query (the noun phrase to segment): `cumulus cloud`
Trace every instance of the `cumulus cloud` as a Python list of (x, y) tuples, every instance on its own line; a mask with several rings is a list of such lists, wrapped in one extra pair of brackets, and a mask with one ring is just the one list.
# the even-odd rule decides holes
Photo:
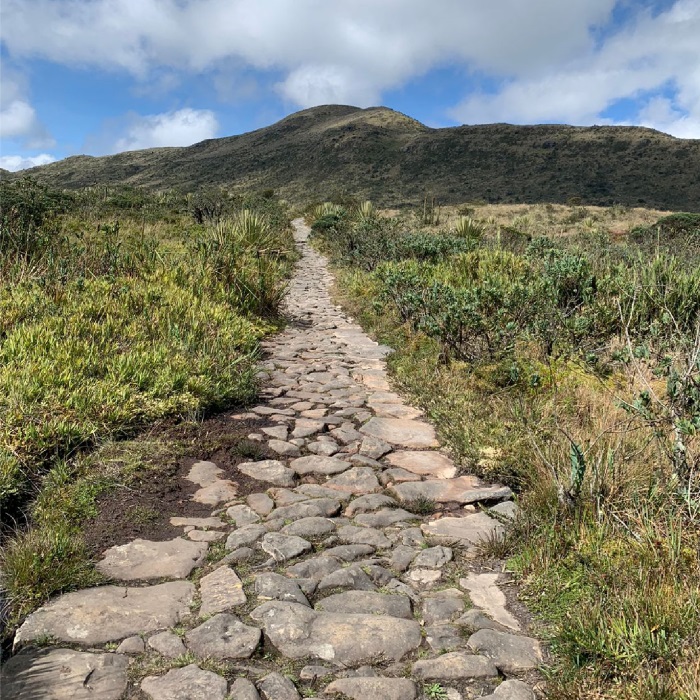
[[(518, 123), (529, 123), (541, 121), (558, 121), (578, 124), (603, 123), (605, 119), (601, 115), (619, 99), (638, 99), (642, 104), (635, 123), (659, 129), (680, 137), (700, 138), (700, 50), (697, 38), (700, 34), (700, 2), (696, 0), (682, 0), (661, 14), (642, 13), (633, 24), (611, 37), (599, 48), (586, 53), (564, 65), (522, 80), (512, 79), (505, 81), (494, 94), (471, 94), (450, 112), (455, 119), (468, 123), (505, 120)], [(672, 98), (657, 93), (672, 92)]]
[(302, 106), (324, 102), (352, 101), (361, 105), (375, 103), (382, 92), (447, 61), (460, 60), (479, 70), (527, 74), (551, 63), (567, 60), (594, 44), (589, 28), (605, 24), (616, 0), (529, 0), (501, 0), (495, 4), (477, 0), (382, 0), (381, 4), (373, 0), (268, 0), (264, 3), (247, 0), (61, 0), (3, 0), (1, 36), (10, 53), (20, 56), (37, 56), (66, 64), (91, 65), (123, 69), (141, 77), (157, 66), (168, 66), (195, 71), (207, 70), (223, 60), (236, 58), (255, 68), (281, 70), (285, 75), (279, 90), (288, 99)]
[(8, 155), (0, 156), (0, 168), (11, 171), (17, 171), (48, 164), (55, 161), (57, 159), (50, 154), (42, 153), (42, 154), (27, 157), (18, 155)]
[(128, 116), (126, 129), (124, 135), (117, 139), (112, 148), (112, 152), (119, 152), (157, 147), (176, 146), (187, 146), (200, 141), (216, 137), (219, 126), (215, 114), (209, 110), (200, 110), (185, 108), (180, 110), (159, 114), (142, 116), (133, 114)]
[[(563, 121), (577, 123), (603, 122), (602, 113), (618, 99), (653, 99), (670, 86), (672, 95), (663, 116), (657, 103), (642, 104), (638, 117), (682, 135), (697, 133), (700, 56), (700, 0), (604, 0), (500, 0), (488, 3), (478, 0), (289, 0), (48, 0), (3, 0), (0, 37), (10, 55), (25, 58), (37, 57), (74, 66), (91, 66), (126, 71), (147, 85), (154, 74), (188, 73), (218, 75), (222, 88), (239, 85), (234, 76), (222, 82), (220, 67), (235, 65), (243, 71), (265, 71), (278, 77), (276, 91), (287, 102), (303, 107), (335, 102), (367, 106), (380, 103), (383, 94), (444, 65), (461, 66), (466, 76), (486, 77), (489, 91), (456, 99), (451, 115), (456, 121)], [(625, 10), (623, 27), (613, 12), (618, 5)]]
[(26, 148), (32, 149), (49, 148), (56, 144), (41, 122), (29, 100), (26, 81), (22, 75), (3, 65), (0, 68), (2, 75), (2, 89), (0, 93), (0, 138), (17, 140)]

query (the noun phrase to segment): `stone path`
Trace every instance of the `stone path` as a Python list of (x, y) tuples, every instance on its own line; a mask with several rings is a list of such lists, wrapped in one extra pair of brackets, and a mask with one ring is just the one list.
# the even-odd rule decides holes
[[(136, 541), (108, 550), (97, 567), (113, 584), (62, 595), (28, 617), (15, 636), (15, 655), (3, 667), (3, 698), (59, 698), (183, 700), (289, 700), (311, 696), (397, 700), (413, 700), (425, 697), (530, 700), (544, 654), (536, 640), (526, 636), (504, 593), (507, 577), (493, 568), (485, 571), (475, 546), (485, 537), (498, 537), (514, 511), (509, 489), (459, 474), (451, 460), (441, 452), (432, 426), (393, 392), (386, 376), (384, 358), (390, 350), (375, 343), (330, 300), (327, 261), (307, 244), (308, 228), (297, 219), (294, 233), (302, 256), (286, 301), (292, 324), (265, 345), (270, 357), (262, 366), (265, 402), (234, 419), (263, 416), (267, 426), (248, 438), (265, 442), (280, 458), (242, 464), (239, 471), (260, 481), (260, 491), (239, 498), (236, 485), (213, 462), (196, 462), (187, 478), (199, 487), (193, 499), (212, 506), (211, 518), (172, 518), (184, 536), (165, 542)], [(451, 504), (450, 515), (435, 517), (436, 503)]]

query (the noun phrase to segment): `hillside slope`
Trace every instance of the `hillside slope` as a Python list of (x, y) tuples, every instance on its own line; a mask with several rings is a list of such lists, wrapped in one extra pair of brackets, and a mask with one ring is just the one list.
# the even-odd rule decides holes
[(574, 196), (589, 204), (622, 204), (700, 211), (700, 140), (684, 140), (641, 127), (575, 127), (559, 125), (518, 126), (498, 124), (432, 129), (400, 113), (382, 107), (365, 109), (334, 105), (301, 110), (268, 127), (237, 136), (209, 140), (184, 148), (158, 148), (102, 157), (78, 156), (23, 172), (60, 187), (75, 188), (96, 184), (127, 183), (154, 188), (176, 187), (192, 190), (202, 186), (217, 185), (262, 189), (272, 188), (291, 200), (324, 199), (340, 192), (352, 193), (389, 206), (419, 201), (429, 192), (446, 204), (478, 199), (494, 202), (565, 202)]

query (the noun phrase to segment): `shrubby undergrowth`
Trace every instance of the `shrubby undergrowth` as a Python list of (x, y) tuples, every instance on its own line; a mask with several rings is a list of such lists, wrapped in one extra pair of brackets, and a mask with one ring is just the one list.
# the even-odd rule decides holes
[[(252, 399), (256, 393), (255, 368), (260, 338), (278, 325), (277, 311), (294, 254), (285, 208), (269, 195), (231, 198), (223, 192), (206, 192), (206, 202), (220, 204), (217, 218), (203, 218), (193, 204), (201, 200), (172, 193), (152, 194), (132, 188), (96, 188), (69, 194), (51, 191), (28, 179), (1, 184), (0, 247), (0, 504), (6, 525), (34, 520), (33, 509), (59, 473), (66, 484), (79, 479), (85, 451), (108, 440), (123, 438), (165, 416), (195, 417)], [(4, 582), (14, 619), (69, 582), (79, 586), (82, 578), (70, 567), (85, 570), (74, 535), (79, 524), (68, 517), (61, 523), (53, 519), (44, 531), (19, 532), (18, 538), (5, 546)], [(71, 569), (62, 577), (58, 569)]]
[[(425, 407), (463, 467), (488, 479), (505, 481), (519, 491), (522, 515), (498, 554), (507, 554), (558, 658), (549, 680), (551, 698), (700, 698), (700, 614), (700, 245), (700, 215), (667, 215), (654, 225), (636, 226), (623, 236), (575, 206), (558, 221), (552, 207), (536, 208), (502, 226), (470, 209), (470, 220), (446, 230), (416, 230), (409, 217), (360, 217), (352, 209), (337, 208), (314, 222), (318, 242), (337, 263), (345, 300), (359, 318), (398, 351), (390, 360), (395, 377)], [(576, 227), (574, 235), (556, 235), (563, 226)]]

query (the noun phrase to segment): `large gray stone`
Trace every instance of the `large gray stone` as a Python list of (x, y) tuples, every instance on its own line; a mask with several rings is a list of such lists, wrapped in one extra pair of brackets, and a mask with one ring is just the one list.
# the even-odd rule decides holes
[(309, 606), (308, 600), (298, 585), (294, 580), (273, 572), (266, 572), (257, 576), (255, 580), (255, 591), (260, 601), (271, 600), (276, 600), (299, 603), (303, 605)]
[(190, 582), (178, 581), (140, 588), (109, 586), (82, 590), (65, 594), (31, 614), (19, 629), (15, 637), (15, 646), (47, 636), (66, 642), (87, 645), (102, 644), (119, 640), (140, 633), (173, 627), (190, 611), (189, 606), (194, 597), (195, 587)]
[(493, 678), (498, 676), (498, 669), (486, 656), (473, 655), (462, 652), (452, 652), (440, 655), (436, 658), (417, 661), (413, 665), (412, 672), (414, 676), (423, 680), (445, 680), (487, 678)]
[(296, 476), (294, 471), (286, 467), (281, 461), (275, 460), (263, 460), (256, 462), (247, 462), (237, 465), (238, 470), (254, 479), (276, 485), (282, 487), (290, 487), (294, 486)]
[(285, 526), (281, 529), (282, 534), (304, 537), (318, 537), (331, 532), (335, 530), (335, 524), (327, 518), (321, 517), (306, 517), (298, 520)]
[(229, 614), (218, 614), (208, 620), (201, 625), (187, 632), (186, 636), (187, 646), (200, 657), (210, 657), (220, 659), (231, 659), (248, 658), (253, 654), (259, 643), (261, 636), (261, 629), (243, 624), (238, 618)]
[(254, 685), (250, 680), (242, 678), (236, 678), (231, 686), (229, 697), (233, 700), (260, 700), (260, 696), (257, 691)]
[(405, 678), (389, 678), (373, 677), (366, 678), (358, 677), (337, 679), (327, 686), (324, 692), (325, 695), (341, 695), (352, 700), (416, 700), (416, 688), (414, 682)]
[(330, 589), (346, 589), (368, 591), (374, 591), (376, 588), (369, 576), (363, 569), (356, 565), (339, 569), (322, 578), (318, 584), (318, 591)]
[[(302, 518), (313, 517), (331, 517), (335, 515), (340, 511), (341, 505), (338, 500), (327, 498), (314, 498), (316, 499), (307, 500), (289, 505), (280, 507), (270, 513), (268, 519), (298, 520)], [(305, 493), (300, 495), (304, 498), (308, 498)]]
[(352, 590), (332, 595), (318, 601), (314, 608), (326, 612), (361, 614), (378, 614), (407, 619), (413, 619), (410, 599), (402, 595), (387, 594), (369, 591)]
[(363, 513), (357, 516), (354, 520), (356, 524), (368, 527), (381, 528), (385, 528), (397, 522), (416, 520), (419, 516), (405, 510), (398, 508), (391, 508), (389, 509), (383, 509), (373, 513)]
[(180, 638), (172, 632), (166, 631), (152, 636), (148, 640), (148, 646), (167, 658), (176, 658), (186, 652), (185, 648)]
[(300, 700), (300, 696), (291, 680), (276, 672), (273, 672), (264, 677), (257, 685), (263, 700)]
[(353, 517), (359, 514), (372, 512), (383, 508), (396, 506), (397, 502), (392, 498), (383, 494), (369, 494), (358, 497), (352, 500), (343, 513), (348, 517)]
[(482, 609), (496, 622), (517, 632), (521, 629), (519, 622), (506, 608), (506, 596), (497, 585), (499, 574), (490, 573), (478, 574), (473, 573), (465, 578), (460, 579), (459, 583), (462, 588), (467, 590), (474, 606)]
[(377, 529), (366, 527), (359, 527), (350, 525), (346, 525), (338, 529), (337, 534), (341, 541), (350, 544), (366, 544), (381, 549), (390, 547), (391, 543), (384, 533)]
[(236, 530), (229, 535), (226, 542), (226, 549), (232, 551), (252, 544), (256, 542), (268, 532), (263, 525), (252, 524)]
[(236, 573), (227, 566), (222, 566), (202, 578), (200, 584), (200, 593), (202, 601), (200, 616), (213, 614), (224, 611), (232, 607), (245, 604), (247, 600), (242, 582)]
[(303, 475), (314, 474), (327, 476), (341, 473), (352, 467), (351, 463), (332, 457), (328, 457), (320, 455), (312, 455), (292, 460), (290, 464), (290, 468), (299, 475)]
[(373, 470), (369, 467), (353, 467), (342, 473), (330, 479), (326, 482), (326, 487), (349, 494), (366, 494), (375, 492), (381, 489), (379, 482)]
[(536, 668), (543, 663), (543, 654), (538, 641), (529, 637), (501, 632), (489, 629), (481, 629), (469, 637), (468, 646), (473, 650), (491, 659), (498, 669), (506, 673), (511, 674)]
[(519, 680), (512, 679), (505, 681), (496, 688), (493, 694), (484, 697), (482, 700), (535, 700), (535, 694), (527, 684)]
[(422, 532), (426, 535), (447, 543), (461, 543), (469, 549), (493, 537), (501, 537), (504, 531), (503, 526), (494, 519), (483, 513), (477, 513), (464, 517), (443, 517), (421, 525)]
[(457, 473), (457, 469), (451, 459), (441, 453), (433, 451), (399, 451), (389, 454), (386, 458), (386, 462), (395, 467), (401, 468), (412, 473), (434, 479), (450, 479), (455, 477)]
[(151, 700), (224, 700), (227, 692), (227, 683), (225, 679), (212, 672), (200, 669), (197, 665), (192, 664), (183, 668), (172, 669), (162, 676), (158, 677), (146, 677), (141, 684), (141, 689)]
[(390, 489), (400, 500), (407, 501), (423, 498), (442, 503), (454, 502), (462, 504), (468, 504), (480, 501), (508, 499), (513, 496), (510, 488), (501, 486), (485, 487), (475, 476), (463, 476), (450, 479), (434, 479), (423, 481), (407, 482), (396, 484)]
[(316, 658), (349, 666), (365, 663), (375, 663), (379, 660), (398, 661), (421, 644), (420, 626), (417, 622), (383, 615), (320, 613), (295, 603), (270, 602), (258, 607), (251, 613), (251, 617), (262, 624), (271, 643), (284, 655), (291, 658)]
[(105, 576), (112, 579), (127, 581), (161, 578), (171, 578), (182, 579), (187, 577), (195, 567), (201, 564), (209, 546), (202, 542), (194, 542), (180, 538), (176, 538), (172, 540), (157, 542), (140, 539), (136, 539), (126, 544), (109, 548), (105, 553), (104, 559), (96, 564), (96, 568)]
[(260, 516), (250, 506), (241, 504), (227, 508), (226, 513), (227, 517), (234, 521), (235, 525), (239, 528), (248, 525), (258, 523), (260, 520)]
[(273, 532), (267, 534), (263, 537), (261, 545), (263, 550), (274, 558), (278, 562), (284, 562), (294, 558), (304, 553), (311, 551), (312, 547), (308, 541), (300, 537), (292, 535), (285, 535)]
[(126, 691), (128, 658), (117, 654), (104, 654), (80, 652), (68, 649), (34, 649), (19, 654), (9, 659), (3, 667), (0, 689), (5, 700), (119, 700)]
[(418, 568), (441, 568), (452, 560), (453, 556), (451, 548), (442, 546), (435, 546), (421, 550), (417, 556), (413, 559), (412, 566)]
[(439, 444), (436, 438), (434, 429), (428, 424), (422, 421), (398, 418), (388, 418), (374, 417), (360, 428), (360, 432), (366, 435), (372, 436), (391, 444), (409, 448), (428, 448), (437, 447)]

